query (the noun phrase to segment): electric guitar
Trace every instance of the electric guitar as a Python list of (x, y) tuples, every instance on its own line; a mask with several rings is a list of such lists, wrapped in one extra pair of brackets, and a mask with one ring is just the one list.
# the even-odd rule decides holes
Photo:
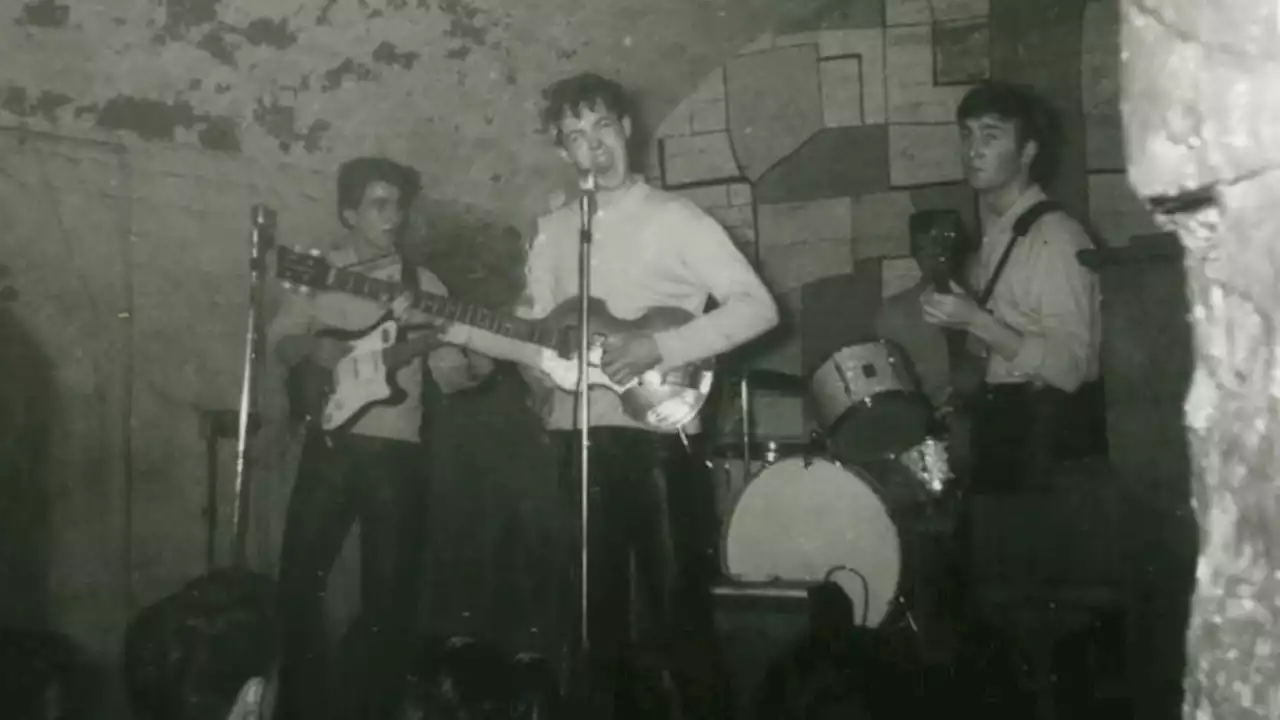
[[(441, 332), (399, 344), (400, 326), (393, 318), (385, 318), (366, 330), (351, 333), (352, 349), (331, 372), (314, 367), (301, 370), (292, 380), (291, 406), (298, 403), (304, 416), (317, 420), (323, 431), (334, 431), (348, 428), (371, 406), (395, 402), (399, 391), (394, 382), (394, 371), (425, 348), (414, 343), (444, 343), (468, 348), (492, 358), (514, 362), (544, 371), (562, 391), (576, 392), (579, 384), (578, 350), (578, 299), (568, 299), (541, 319), (531, 320), (452, 298), (411, 290), (413, 308), (446, 324)], [(661, 371), (651, 370), (624, 386), (614, 382), (600, 368), (603, 340), (612, 335), (633, 332), (656, 332), (681, 326), (697, 317), (683, 308), (656, 307), (635, 319), (618, 319), (599, 298), (587, 301), (591, 333), (587, 385), (606, 388), (620, 396), (626, 414), (651, 430), (671, 432), (695, 419), (707, 400), (714, 377), (711, 359)], [(277, 276), (287, 288), (303, 291), (337, 291), (387, 302), (407, 291), (402, 285), (333, 266), (319, 253), (281, 247), (277, 249)]]
[(285, 385), (291, 417), (298, 422), (317, 424), (324, 431), (342, 431), (355, 424), (371, 409), (380, 405), (399, 405), (408, 396), (396, 379), (396, 372), (420, 355), (440, 345), (439, 338), (429, 335), (403, 339), (403, 330), (388, 312), (369, 328), (358, 330), (325, 329), (315, 333), (316, 337), (334, 339), (351, 345), (347, 355), (331, 370), (308, 360), (303, 360), (293, 367), (287, 375)]

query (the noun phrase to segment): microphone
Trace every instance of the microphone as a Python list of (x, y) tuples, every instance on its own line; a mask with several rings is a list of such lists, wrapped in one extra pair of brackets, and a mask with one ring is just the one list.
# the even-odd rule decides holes
[(582, 202), (583, 212), (589, 215), (594, 215), (596, 208), (596, 192), (597, 186), (595, 172), (588, 171), (579, 174), (579, 185), (582, 192)]
[(593, 172), (588, 171), (579, 175), (579, 184), (582, 191), (580, 199), (580, 206), (581, 226), (580, 231), (581, 241), (585, 244), (591, 242), (592, 228), (592, 221), (597, 209), (596, 194), (596, 178)]

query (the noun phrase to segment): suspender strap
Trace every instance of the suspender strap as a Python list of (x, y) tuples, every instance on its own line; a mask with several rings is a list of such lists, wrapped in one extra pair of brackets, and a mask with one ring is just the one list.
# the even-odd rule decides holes
[(1036, 222), (1047, 213), (1061, 210), (1060, 204), (1048, 199), (1038, 202), (1022, 213), (1015, 221), (1013, 225), (1012, 235), (995, 268), (978, 299), (978, 305), (985, 308), (990, 299), (999, 280), (1003, 273), (1010, 258), (1012, 251), (1019, 240), (1025, 236)]

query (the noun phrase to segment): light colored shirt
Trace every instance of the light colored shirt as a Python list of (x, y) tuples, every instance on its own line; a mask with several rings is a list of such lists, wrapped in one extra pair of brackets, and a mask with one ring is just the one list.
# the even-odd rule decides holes
[[(370, 327), (386, 314), (387, 306), (376, 301), (336, 291), (320, 291), (311, 296), (294, 293), (287, 294), (267, 331), (273, 357), (275, 344), (283, 337), (316, 332), (323, 329), (358, 330)], [(396, 380), (406, 395), (405, 401), (393, 406), (380, 405), (372, 407), (350, 429), (351, 434), (415, 442), (419, 442), (422, 417), (422, 358), (416, 358), (396, 371)], [(471, 379), (473, 371), (482, 375), (493, 369), (488, 359), (452, 346), (444, 346), (429, 352), (427, 362), (433, 377), (443, 392), (451, 392), (475, 384)], [(380, 279), (401, 282), (401, 264), (394, 255), (357, 263), (355, 252), (348, 248), (338, 248), (327, 253), (328, 262)], [(426, 292), (447, 295), (447, 290), (437, 276), (423, 268), (418, 268), (419, 288)]]
[(920, 283), (884, 299), (875, 319), (875, 331), (877, 336), (897, 343), (907, 355), (910, 360), (921, 385), (920, 389), (929, 399), (935, 407), (941, 407), (946, 401), (950, 392), (950, 368), (947, 342), (942, 328), (925, 321), (921, 309), (921, 298), (929, 286), (925, 283)]
[[(614, 315), (622, 319), (636, 318), (655, 306), (677, 307), (699, 316), (683, 326), (653, 335), (662, 356), (660, 369), (680, 366), (720, 355), (768, 331), (778, 323), (777, 305), (753, 268), (720, 225), (688, 199), (638, 181), (618, 195), (602, 201), (593, 221), (591, 295), (600, 298)], [(526, 292), (518, 314), (536, 319), (579, 294), (579, 205), (572, 202), (539, 219), (537, 232), (530, 246), (526, 267)], [(591, 426), (642, 427), (625, 414), (619, 397), (608, 389), (596, 387), (590, 393)], [(574, 429), (574, 394), (544, 385), (539, 410), (548, 429)], [(720, 306), (704, 314), (709, 297), (714, 297)], [(696, 420), (683, 428), (689, 434), (700, 430)]]
[[(1011, 361), (989, 351), (986, 378), (990, 384), (1029, 382), (1048, 385), (1070, 392), (1099, 375), (1100, 328), (1100, 296), (1097, 277), (1077, 260), (1076, 252), (1093, 247), (1086, 230), (1065, 212), (1056, 211), (1043, 215), (1016, 245), (987, 305), (989, 312), (1022, 335), (1022, 348)], [(1014, 222), (1024, 211), (1047, 197), (1039, 187), (1033, 185), (1003, 217), (987, 219), (981, 250), (971, 270), (974, 288), (984, 288), (1012, 236)]]

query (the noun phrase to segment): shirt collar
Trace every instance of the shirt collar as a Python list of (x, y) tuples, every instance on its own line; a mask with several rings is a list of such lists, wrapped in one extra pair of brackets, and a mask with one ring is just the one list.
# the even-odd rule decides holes
[(984, 231), (984, 239), (1006, 237), (1012, 233), (1014, 223), (1023, 213), (1038, 202), (1047, 199), (1046, 195), (1038, 185), (1032, 184), (1024, 192), (1007, 212), (998, 219), (993, 221)]

